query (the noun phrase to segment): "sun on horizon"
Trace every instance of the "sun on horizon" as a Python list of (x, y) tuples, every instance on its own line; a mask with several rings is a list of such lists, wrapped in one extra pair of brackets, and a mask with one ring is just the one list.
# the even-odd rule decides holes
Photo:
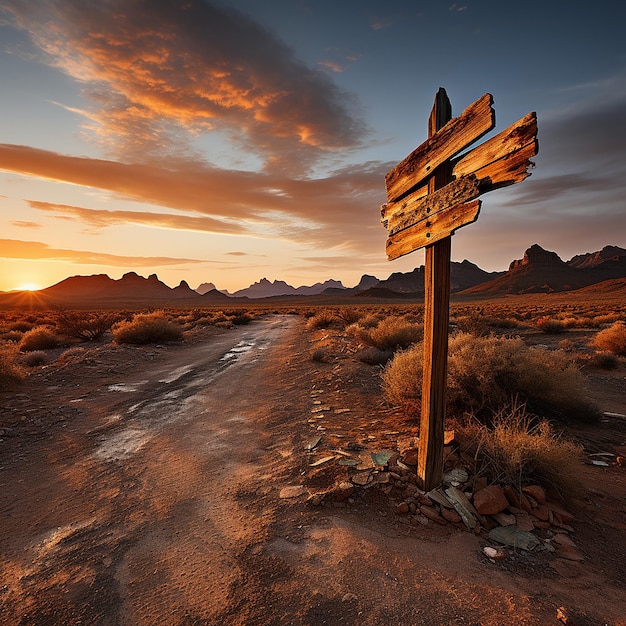
[(24, 283), (20, 285), (17, 289), (20, 291), (37, 291), (43, 288), (40, 285), (30, 282), (26, 283)]

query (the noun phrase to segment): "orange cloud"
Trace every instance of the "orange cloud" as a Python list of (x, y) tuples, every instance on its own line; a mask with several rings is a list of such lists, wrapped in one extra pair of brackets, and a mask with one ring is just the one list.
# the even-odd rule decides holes
[[(307, 67), (296, 59), (292, 50), (250, 18), (234, 9), (197, 0), (185, 3), (113, 0), (105, 3), (86, 3), (82, 0), (32, 1), (6, 0), (3, 4), (14, 26), (27, 31), (35, 45), (46, 54), (46, 61), (85, 84), (85, 93), (94, 101), (94, 110), (87, 112), (89, 130), (96, 133), (115, 155), (135, 160), (166, 153), (192, 152), (189, 139), (195, 134), (218, 128), (230, 134), (232, 141), (259, 155), (271, 166), (293, 169), (304, 167), (327, 151), (350, 148), (362, 142), (366, 130), (361, 120), (348, 109), (349, 98), (322, 72)], [(186, 145), (180, 145), (185, 130), (189, 132)]]
[(0, 257), (10, 259), (46, 260), (65, 261), (79, 264), (112, 266), (117, 267), (152, 267), (205, 262), (205, 260), (181, 258), (160, 257), (123, 256), (97, 252), (59, 249), (52, 248), (44, 243), (38, 242), (4, 239), (0, 239)]
[(208, 217), (195, 217), (149, 212), (113, 210), (101, 210), (30, 200), (29, 205), (34, 209), (75, 217), (92, 226), (102, 228), (122, 224), (137, 224), (151, 227), (223, 234), (245, 234), (248, 230), (240, 224), (228, 223)]
[[(230, 232), (239, 225), (243, 233), (262, 236), (274, 235), (321, 247), (338, 247), (363, 251), (384, 245), (385, 233), (379, 222), (379, 207), (384, 201), (384, 175), (390, 165), (374, 162), (343, 169), (324, 179), (294, 179), (283, 176), (217, 169), (201, 162), (172, 162), (178, 169), (67, 156), (28, 147), (0, 144), (0, 169), (109, 191), (122, 197), (212, 218), (211, 227), (222, 228), (219, 232)], [(163, 219), (157, 214), (147, 213), (146, 221)], [(123, 216), (111, 211), (110, 215), (114, 220)], [(128, 217), (139, 218), (130, 212), (122, 212)], [(96, 214), (83, 213), (85, 219)]]

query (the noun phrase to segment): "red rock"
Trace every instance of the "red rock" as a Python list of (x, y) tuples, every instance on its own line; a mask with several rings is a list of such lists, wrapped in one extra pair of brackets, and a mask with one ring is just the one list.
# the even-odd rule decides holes
[(409, 448), (401, 452), (403, 453), (401, 456), (404, 463), (408, 465), (417, 465), (418, 452), (418, 448)]
[(482, 514), (487, 515), (495, 514), (501, 512), (509, 506), (509, 503), (502, 489), (496, 485), (490, 485), (479, 491), (474, 494), (473, 504), (477, 511)]
[(550, 523), (546, 521), (536, 520), (532, 520), (535, 527), (538, 528), (545, 529), (549, 529), (551, 525)]
[(545, 504), (542, 504), (533, 510), (533, 515), (537, 517), (540, 521), (549, 522), (550, 510)]
[(504, 512), (499, 512), (501, 513), (494, 514), (493, 517), (498, 524), (502, 526), (508, 526), (516, 524), (516, 517), (512, 514), (508, 514)]
[(531, 485), (522, 488), (522, 491), (533, 498), (539, 503), (545, 504), (546, 500), (546, 495), (545, 491), (541, 486), (537, 485)]
[(554, 519), (557, 524), (569, 524), (574, 520), (574, 516), (570, 513), (566, 511), (558, 505), (551, 502), (547, 502), (547, 506), (552, 513), (553, 513)]
[(532, 513), (533, 509), (533, 508), (529, 500), (524, 494), (520, 494), (520, 508), (524, 510), (528, 513)]
[(439, 515), (435, 509), (427, 506), (421, 506), (420, 511), (423, 515), (432, 520), (440, 524), (445, 525), (447, 521)]
[(518, 530), (530, 532), (534, 529), (534, 525), (530, 516), (527, 512), (524, 512), (516, 515), (516, 526)]
[(453, 509), (444, 508), (441, 509), (441, 514), (443, 518), (452, 523), (457, 523), (462, 522), (461, 516)]
[(409, 510), (409, 506), (406, 502), (402, 502), (396, 506), (396, 513), (403, 515), (408, 514)]
[(520, 509), (520, 499), (519, 494), (513, 487), (509, 485), (505, 485), (503, 489), (505, 495), (510, 505)]

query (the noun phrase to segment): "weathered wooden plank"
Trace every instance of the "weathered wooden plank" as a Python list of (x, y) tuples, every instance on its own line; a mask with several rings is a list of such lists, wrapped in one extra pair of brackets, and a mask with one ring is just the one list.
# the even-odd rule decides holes
[(486, 94), (464, 110), (461, 115), (450, 120), (395, 167), (387, 173), (386, 178), (387, 199), (391, 202), (395, 201), (414, 188), (420, 187), (427, 177), (431, 175), (437, 167), (470, 145), (495, 126), (495, 112), (492, 107), (493, 101), (491, 94)]
[(479, 182), (475, 175), (471, 175), (461, 177), (422, 199), (415, 201), (411, 195), (401, 201), (403, 208), (393, 212), (386, 225), (390, 236), (394, 235), (407, 228), (414, 225), (428, 217), (432, 217), (442, 210), (467, 202), (476, 198), (481, 194)]
[(491, 182), (488, 186), (483, 185), (485, 192), (522, 181), (531, 174), (527, 171), (532, 164), (530, 160), (538, 151), (536, 113), (532, 112), (528, 114), (497, 135), (478, 146), (466, 154), (453, 161), (453, 175), (457, 177), (474, 173), (480, 179), (489, 178)]
[(386, 251), (388, 260), (393, 260), (418, 249), (433, 244), (453, 234), (456, 230), (477, 220), (481, 204), (480, 200), (473, 201), (449, 207), (431, 216), (424, 218), (419, 222), (388, 238), (386, 244)]
[(422, 198), (426, 197), (428, 194), (428, 182), (420, 187), (411, 191), (411, 193), (404, 198), (396, 202), (391, 202), (381, 205), (381, 221), (386, 228), (387, 226), (387, 222), (396, 212), (404, 209), (406, 205), (405, 203), (410, 201), (415, 202)]

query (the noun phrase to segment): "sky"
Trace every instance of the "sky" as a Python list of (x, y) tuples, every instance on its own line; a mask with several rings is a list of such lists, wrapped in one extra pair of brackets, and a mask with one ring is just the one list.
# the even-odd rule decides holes
[(206, 281), (233, 292), (265, 277), (299, 286), (334, 279), (353, 287), (364, 273), (386, 279), (391, 273), (409, 271), (425, 262), (422, 249), (390, 262), (385, 256), (386, 231), (380, 222), (380, 207), (385, 201), (385, 174), (427, 138), (427, 121), (438, 87), (446, 88), (455, 117), (485, 93), (493, 94), (497, 125), (489, 138), (533, 110), (537, 112), (539, 150), (531, 176), (519, 184), (484, 195), (480, 218), (452, 236), (452, 261), (468, 259), (487, 271), (503, 270), (535, 242), (565, 259), (609, 245), (626, 246), (626, 3), (621, 1), (501, 0), (131, 0), (0, 0), (0, 290), (46, 287), (74, 275), (106, 274), (115, 279), (132, 270), (144, 276), (155, 273), (170, 287), (185, 279), (193, 289)]

